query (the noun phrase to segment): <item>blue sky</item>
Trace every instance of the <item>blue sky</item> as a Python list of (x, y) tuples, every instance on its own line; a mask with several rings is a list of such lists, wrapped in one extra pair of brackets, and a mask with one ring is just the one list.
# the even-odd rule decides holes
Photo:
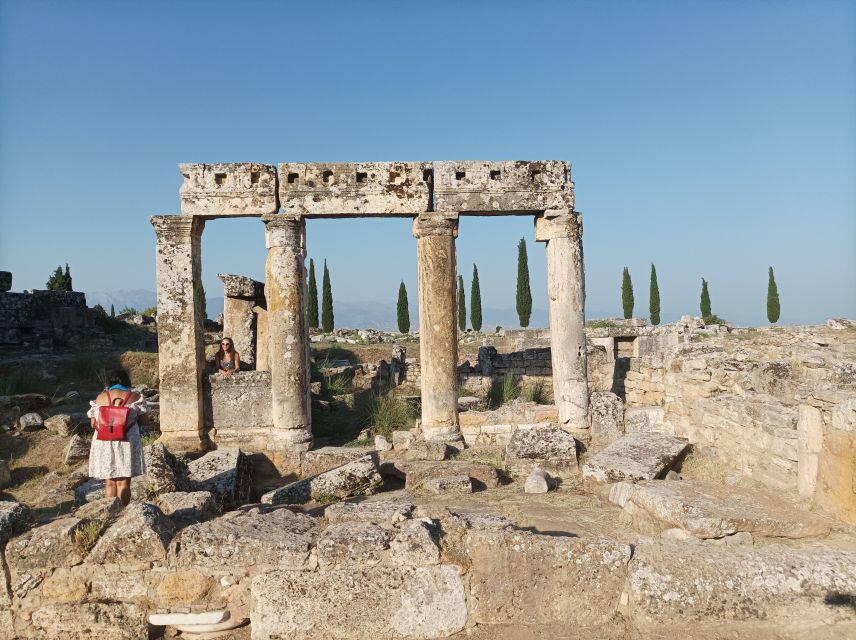
[[(647, 315), (649, 265), (656, 262), (665, 319), (697, 311), (701, 276), (709, 280), (714, 312), (740, 323), (764, 323), (767, 265), (775, 267), (785, 323), (818, 322), (835, 315), (856, 316), (856, 7), (854, 2), (380, 2), (53, 2), (0, 0), (0, 269), (14, 271), (14, 290), (41, 287), (56, 264), (69, 262), (78, 290), (154, 289), (154, 235), (147, 218), (154, 213), (178, 213), (179, 162), (417, 160), (558, 158), (572, 161), (578, 208), (584, 214), (588, 312), (619, 314), (621, 270), (628, 265), (635, 282), (637, 315)], [(406, 220), (310, 221), (309, 255), (330, 265), (336, 300), (393, 302), (402, 277), (416, 298), (415, 243)], [(461, 223), (457, 257), (468, 286), (473, 262), (478, 263), (485, 307), (514, 307), (515, 242), (528, 238), (534, 307), (546, 308), (544, 255), (527, 218), (467, 218)], [(258, 220), (221, 220), (208, 223), (203, 242), (204, 283), (209, 295), (222, 294), (216, 272), (244, 273), (261, 279), (265, 256), (262, 225)]]

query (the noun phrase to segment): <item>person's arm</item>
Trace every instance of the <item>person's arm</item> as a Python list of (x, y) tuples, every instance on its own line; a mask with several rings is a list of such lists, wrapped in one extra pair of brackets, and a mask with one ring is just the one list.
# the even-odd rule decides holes
[(233, 359), (234, 366), (233, 371), (236, 372), (240, 370), (240, 357), (238, 352), (234, 352)]

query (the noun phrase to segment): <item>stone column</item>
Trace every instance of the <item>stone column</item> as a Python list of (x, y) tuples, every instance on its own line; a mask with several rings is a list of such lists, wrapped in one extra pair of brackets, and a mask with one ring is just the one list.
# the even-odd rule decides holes
[(299, 454), (312, 446), (310, 403), (309, 339), (307, 330), (305, 248), (305, 221), (301, 217), (281, 215), (264, 216), (267, 249), (266, 282), (268, 363), (271, 375), (273, 432), (269, 440), (269, 448), (274, 455), (272, 460), (280, 470), (290, 469), (299, 464)]
[(567, 430), (587, 428), (588, 395), (584, 305), (585, 296), (581, 214), (570, 210), (549, 210), (536, 217), (536, 240), (546, 242), (548, 290), (551, 337), (551, 353), (554, 395), (559, 417), (559, 426)]
[(263, 295), (263, 284), (244, 276), (225, 274), (217, 274), (224, 283), (224, 311), (223, 336), (231, 337), (235, 349), (240, 355), (242, 364), (246, 364), (248, 369), (256, 368), (256, 342), (257, 326), (254, 308), (259, 300)]
[(160, 389), (160, 411), (161, 441), (172, 450), (193, 451), (205, 448), (207, 440), (203, 432), (203, 410), (202, 377), (205, 364), (201, 305), (197, 305), (197, 294), (201, 292), (201, 237), (204, 226), (204, 219), (188, 216), (152, 216), (151, 221), (157, 237), (156, 258), (157, 282), (157, 321)]
[(457, 369), (456, 277), (455, 239), (457, 235), (458, 213), (429, 213), (418, 216), (413, 222), (413, 233), (417, 240), (418, 264), (421, 390), (421, 429), (426, 440), (443, 441), (454, 444), (463, 443), (458, 420), (457, 399), (458, 378)]
[(261, 371), (269, 371), (268, 344), (267, 309), (262, 306), (256, 306), (252, 309), (256, 316), (256, 370)]

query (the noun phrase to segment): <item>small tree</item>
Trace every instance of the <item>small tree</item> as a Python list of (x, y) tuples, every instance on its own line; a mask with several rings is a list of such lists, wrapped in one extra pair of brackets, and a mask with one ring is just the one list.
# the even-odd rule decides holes
[(53, 271), (46, 284), (46, 289), (50, 291), (65, 291), (65, 277), (61, 266), (59, 266)]
[(64, 283), (63, 281), (65, 291), (73, 291), (72, 284), (72, 277), (70, 273), (70, 268), (67, 262), (65, 266), (64, 279)]
[(322, 286), (322, 299), (321, 322), (322, 328), (325, 333), (329, 333), (333, 331), (334, 327), (334, 318), (332, 292), (328, 267), (325, 259), (324, 264)]
[(409, 306), (407, 293), (405, 285), (402, 279), (399, 289), (397, 307), (397, 319), (398, 329), (400, 333), (408, 333), (410, 329), (410, 325)]
[(700, 302), (700, 310), (703, 320), (706, 320), (712, 317), (711, 302), (708, 289), (708, 282), (702, 277), (702, 286)]
[(479, 280), (477, 267), (474, 263), (473, 270), (473, 276), (471, 286), (471, 292), (470, 313), (471, 325), (474, 331), (480, 331), (482, 326), (482, 309)]
[(768, 321), (772, 324), (777, 322), (780, 317), (780, 304), (778, 292), (774, 274), (773, 268), (769, 266), (768, 279), (767, 304), (767, 315)]
[(115, 318), (115, 308), (114, 304), (111, 304), (110, 315), (111, 318)]
[(649, 308), (651, 324), (655, 326), (660, 324), (660, 298), (656, 270), (653, 262), (651, 265), (649, 298)]
[(516, 298), (516, 309), (519, 319), (521, 327), (527, 327), (530, 321), (532, 301), (529, 278), (528, 261), (525, 239), (521, 238), (518, 244), (518, 264)]
[(633, 317), (634, 301), (634, 297), (631, 279), (628, 268), (624, 267), (622, 279), (622, 301), (624, 318), (629, 319)]
[(308, 323), (310, 328), (318, 328), (319, 324), (318, 305), (318, 295), (314, 264), (314, 260), (310, 258), (308, 281), (308, 296), (307, 309)]
[(458, 275), (457, 284), (457, 316), (459, 329), (463, 332), (466, 330), (466, 307), (464, 285), (463, 279), (461, 275)]
[(200, 311), (201, 318), (203, 322), (208, 318), (207, 311), (207, 303), (206, 294), (201, 280), (194, 291), (196, 304)]

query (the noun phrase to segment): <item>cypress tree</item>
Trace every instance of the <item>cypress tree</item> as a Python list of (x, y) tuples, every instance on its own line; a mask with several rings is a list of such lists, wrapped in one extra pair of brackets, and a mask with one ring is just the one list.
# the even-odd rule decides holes
[(633, 317), (634, 297), (632, 283), (628, 268), (624, 267), (622, 279), (622, 301), (624, 318), (629, 319)]
[(461, 332), (466, 331), (466, 309), (464, 285), (463, 279), (461, 275), (458, 275), (457, 286), (457, 312), (458, 326)]
[(333, 331), (334, 327), (334, 318), (332, 293), (329, 272), (325, 259), (324, 263), (322, 287), (322, 299), (321, 322), (322, 328), (325, 333), (329, 333)]
[(653, 262), (651, 265), (649, 302), (650, 320), (653, 326), (659, 325), (660, 321), (660, 298), (656, 270)]
[(702, 277), (702, 288), (700, 302), (700, 310), (703, 320), (706, 320), (712, 317), (711, 304), (708, 288), (708, 282)]
[(767, 315), (768, 321), (772, 324), (778, 322), (780, 315), (780, 304), (778, 292), (773, 270), (772, 267), (769, 267), (768, 278), (767, 305)]
[(317, 329), (319, 325), (318, 304), (318, 295), (314, 264), (314, 260), (310, 258), (308, 281), (308, 298), (307, 309), (308, 323), (310, 328)]
[(115, 308), (114, 304), (111, 304), (110, 316), (111, 318), (115, 318)]
[(63, 279), (63, 286), (65, 291), (73, 291), (72, 284), (72, 279), (68, 263), (66, 263), (65, 268)]
[(474, 264), (472, 281), (471, 286), (471, 307), (470, 311), (471, 325), (474, 331), (480, 331), (482, 326), (482, 311), (480, 289), (477, 266)]
[(519, 319), (521, 327), (527, 327), (530, 321), (532, 301), (529, 278), (528, 263), (528, 257), (526, 248), (525, 239), (521, 238), (518, 244), (518, 264), (516, 298), (516, 309)]
[(400, 333), (409, 333), (410, 327), (409, 304), (406, 289), (404, 282), (402, 281), (399, 288), (397, 307), (397, 319), (398, 329)]

